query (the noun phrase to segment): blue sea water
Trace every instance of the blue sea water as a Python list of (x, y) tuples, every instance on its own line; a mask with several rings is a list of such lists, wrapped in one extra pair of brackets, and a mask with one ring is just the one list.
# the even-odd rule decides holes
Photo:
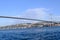
[(0, 30), (0, 40), (60, 40), (60, 27), (44, 27), (40, 28), (30, 28), (18, 29), (5, 30)]

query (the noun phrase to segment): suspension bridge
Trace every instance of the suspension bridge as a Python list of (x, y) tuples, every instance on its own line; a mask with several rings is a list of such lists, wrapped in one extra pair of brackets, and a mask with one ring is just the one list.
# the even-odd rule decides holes
[(38, 21), (47, 22), (51, 22), (49, 23), (53, 22), (51, 23), (57, 23), (52, 21), (41, 20), (37, 19), (25, 18), (18, 17), (6, 16), (0, 16), (0, 18), (4, 18), (15, 19), (21, 19), (19, 20), (23, 19), (21, 20), (27, 20)]

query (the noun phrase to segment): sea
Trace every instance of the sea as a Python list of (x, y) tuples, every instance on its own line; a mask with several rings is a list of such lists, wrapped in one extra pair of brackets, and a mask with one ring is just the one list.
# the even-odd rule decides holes
[(35, 28), (37, 27), (31, 28), (26, 28), (14, 29), (10, 29), (0, 30), (0, 40), (60, 40), (60, 26), (55, 26), (51, 27), (44, 27), (38, 28), (40, 27)]

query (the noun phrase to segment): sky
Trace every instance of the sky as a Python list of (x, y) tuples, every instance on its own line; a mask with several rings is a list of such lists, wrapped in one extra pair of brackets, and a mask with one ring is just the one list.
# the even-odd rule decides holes
[[(52, 20), (56, 21), (60, 21), (59, 18), (60, 20), (60, 0), (0, 0), (0, 16), (13, 16), (27, 18), (37, 19), (44, 20), (51, 20), (52, 19)], [(1, 18), (0, 19), (0, 25), (4, 25), (18, 23), (19, 21), (22, 22), (19, 20), (9, 19)], [(23, 22), (24, 22), (24, 21), (23, 20)], [(52, 18), (51, 18), (51, 17), (52, 17)]]

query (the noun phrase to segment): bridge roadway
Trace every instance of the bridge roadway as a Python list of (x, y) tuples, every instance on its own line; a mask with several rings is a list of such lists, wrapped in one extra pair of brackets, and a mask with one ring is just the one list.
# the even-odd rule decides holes
[(7, 18), (14, 19), (18, 19), (22, 20), (20, 19), (24, 20), (28, 20), (37, 21), (48, 22), (52, 23), (56, 23), (57, 22), (50, 21), (42, 20), (36, 19), (24, 18), (18, 17), (6, 16), (0, 16), (0, 18)]

